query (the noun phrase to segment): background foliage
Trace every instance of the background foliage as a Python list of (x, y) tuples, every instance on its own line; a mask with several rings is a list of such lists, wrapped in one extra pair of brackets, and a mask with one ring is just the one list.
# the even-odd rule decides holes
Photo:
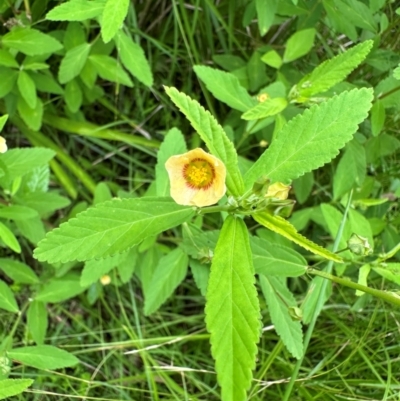
[[(115, 400), (134, 399), (218, 400), (219, 394), (203, 314), (208, 268), (204, 263), (216, 245), (221, 221), (220, 215), (206, 215), (202, 224), (210, 230), (200, 235), (200, 221), (148, 238), (126, 253), (96, 261), (59, 263), (56, 251), (51, 265), (32, 259), (33, 249), (49, 230), (93, 205), (117, 196), (136, 206), (140, 196), (168, 195), (162, 157), (200, 146), (201, 139), (170, 100), (162, 86), (175, 87), (200, 102), (218, 120), (237, 149), (240, 173), (248, 171), (243, 184), (237, 171), (227, 181), (232, 193), (238, 192), (258, 168), (251, 165), (271, 142), (290, 158), (290, 143), (275, 142), (283, 125), (316, 103), (342, 115), (346, 113), (330, 97), (355, 88), (374, 88), (374, 102), (368, 118), (331, 164), (297, 177), (290, 196), (298, 200), (290, 221), (298, 231), (320, 245), (331, 247), (352, 190), (352, 203), (338, 249), (344, 249), (352, 231), (366, 237), (375, 250), (372, 256), (358, 259), (347, 251), (340, 255), (354, 259), (345, 266), (335, 265), (336, 275), (396, 293), (399, 283), (399, 253), (389, 252), (400, 243), (398, 199), (400, 195), (399, 138), (400, 82), (398, 40), (399, 9), (394, 1), (376, 0), (247, 1), (139, 2), (102, 0), (61, 2), (27, 0), (1, 2), (0, 113), (10, 115), (3, 132), (10, 150), (0, 158), (2, 202), (0, 210), (0, 315), (0, 399), (28, 390), (14, 399), (53, 399), (73, 397)], [(395, 399), (398, 389), (398, 313), (394, 307), (365, 294), (336, 285), (325, 287), (330, 299), (317, 321), (292, 399)], [(263, 329), (256, 366), (248, 395), (250, 399), (283, 399), (299, 348), (285, 348), (270, 324), (271, 318), (285, 345), (300, 343), (299, 331), (286, 332), (293, 320), (280, 322), (271, 312), (307, 302), (302, 321), (309, 324), (313, 308), (311, 278), (302, 274), (305, 265), (320, 261), (306, 254), (307, 262), (288, 241), (246, 219), (251, 234), (258, 234), (251, 243), (255, 270), (259, 275)], [(271, 255), (264, 252), (272, 242), (294, 273), (287, 283), (280, 276), (262, 274)], [(269, 99), (259, 104), (256, 96), (267, 92)], [(361, 101), (364, 97), (354, 99), (355, 108)], [(323, 141), (318, 155), (323, 160)], [(214, 148), (217, 155), (226, 145)]]

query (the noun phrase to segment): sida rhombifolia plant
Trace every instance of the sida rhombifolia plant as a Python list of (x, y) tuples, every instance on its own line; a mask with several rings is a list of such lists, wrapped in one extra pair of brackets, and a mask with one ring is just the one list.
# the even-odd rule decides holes
[[(304, 354), (301, 318), (295, 299), (286, 286), (286, 277), (295, 277), (307, 273), (308, 264), (304, 256), (292, 249), (249, 234), (247, 223), (251, 217), (260, 225), (281, 235), (319, 257), (339, 264), (343, 261), (340, 256), (300, 235), (285, 218), (289, 215), (294, 202), (288, 198), (291, 181), (331, 161), (352, 137), (367, 116), (373, 101), (373, 89), (363, 88), (344, 91), (330, 98), (319, 95), (343, 80), (365, 58), (372, 46), (372, 41), (366, 41), (322, 64), (293, 87), (287, 98), (273, 98), (261, 93), (257, 101), (247, 93), (234, 75), (207, 67), (196, 66), (195, 71), (216, 98), (243, 112), (242, 118), (256, 124), (271, 116), (275, 118), (290, 102), (312, 105), (286, 123), (274, 135), (272, 143), (244, 174), (240, 171), (235, 146), (215, 118), (196, 101), (172, 87), (165, 88), (170, 99), (186, 117), (203, 141), (208, 152), (199, 148), (188, 151), (182, 134), (176, 127), (169, 131), (159, 151), (156, 169), (156, 196), (128, 199), (113, 199), (90, 208), (47, 234), (33, 253), (38, 260), (56, 264), (77, 261), (86, 262), (82, 277), (96, 279), (127, 258), (134, 258), (138, 244), (174, 227), (183, 226), (179, 245), (160, 260), (152, 271), (141, 265), (137, 272), (142, 284), (145, 314), (152, 314), (167, 300), (185, 277), (189, 265), (199, 289), (206, 297), (205, 318), (223, 401), (243, 401), (251, 384), (261, 330), (260, 307), (256, 284), (258, 280), (268, 305), (270, 315), (276, 330), (289, 352), (299, 360)], [(218, 212), (223, 218), (221, 230), (205, 231), (201, 227), (202, 216)]]

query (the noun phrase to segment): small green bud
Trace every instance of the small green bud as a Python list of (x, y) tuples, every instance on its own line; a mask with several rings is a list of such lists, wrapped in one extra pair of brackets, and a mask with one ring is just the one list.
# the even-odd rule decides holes
[(300, 308), (296, 307), (290, 307), (288, 308), (290, 317), (295, 321), (301, 321), (303, 317), (303, 312)]
[(348, 247), (353, 254), (359, 255), (366, 256), (372, 253), (373, 251), (371, 246), (368, 241), (368, 239), (357, 234), (353, 234), (347, 242)]

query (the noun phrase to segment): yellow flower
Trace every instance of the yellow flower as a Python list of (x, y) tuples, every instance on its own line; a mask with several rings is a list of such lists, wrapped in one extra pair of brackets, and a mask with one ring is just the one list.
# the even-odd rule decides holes
[(4, 153), (6, 152), (8, 148), (7, 147), (5, 138), (4, 138), (0, 136), (0, 153)]
[(285, 185), (279, 182), (273, 183), (275, 184), (270, 185), (266, 194), (265, 197), (271, 197), (283, 200), (287, 199), (291, 186)]
[(111, 277), (108, 275), (103, 275), (100, 279), (101, 284), (104, 286), (109, 285), (111, 282)]
[(170, 180), (170, 193), (175, 202), (181, 205), (208, 206), (216, 203), (222, 198), (226, 191), (225, 181), (226, 175), (226, 169), (224, 164), (219, 159), (212, 155), (207, 153), (200, 148), (197, 148), (186, 153), (170, 157), (165, 164)]

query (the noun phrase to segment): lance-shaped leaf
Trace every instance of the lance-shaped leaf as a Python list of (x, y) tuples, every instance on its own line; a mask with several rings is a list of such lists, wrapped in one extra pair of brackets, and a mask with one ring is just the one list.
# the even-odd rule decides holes
[(266, 118), (266, 117), (275, 115), (279, 113), (284, 110), (287, 106), (287, 100), (284, 98), (272, 98), (258, 104), (244, 113), (241, 118), (245, 120), (254, 120)]
[(302, 97), (310, 97), (316, 94), (326, 91), (338, 83), (344, 80), (366, 57), (372, 48), (373, 42), (372, 40), (368, 40), (355, 46), (331, 59), (325, 61), (317, 67), (309, 74), (304, 77), (297, 85), (298, 94)]
[(297, 232), (294, 226), (286, 220), (279, 216), (271, 215), (267, 213), (256, 213), (251, 216), (258, 222), (258, 223), (271, 230), (287, 238), (302, 247), (310, 251), (315, 254), (319, 255), (327, 259), (332, 260), (339, 263), (343, 262), (342, 258), (339, 256), (320, 246), (309, 240)]
[(21, 393), (26, 389), (33, 384), (34, 380), (30, 379), (6, 379), (4, 380), (0, 380), (0, 400), (7, 399), (10, 397), (17, 395)]
[(296, 301), (293, 295), (286, 286), (285, 279), (281, 277), (269, 276), (261, 274), (259, 277), (262, 291), (267, 302), (270, 316), (276, 331), (289, 351), (295, 358), (300, 359), (303, 354), (303, 335), (300, 322), (292, 317), (289, 309), (297, 306)]
[(314, 105), (302, 114), (295, 117), (284, 126), (270, 146), (246, 173), (245, 180), (246, 186), (250, 187), (260, 176), (266, 176), (273, 182), (286, 182), (294, 179), (325, 164), (338, 155), (340, 149), (350, 140), (360, 124), (367, 116), (372, 103), (373, 93), (371, 89), (362, 88), (344, 92), (319, 105)]
[(244, 112), (256, 105), (257, 103), (248, 93), (245, 88), (241, 86), (238, 78), (233, 74), (205, 66), (194, 66), (194, 70), (197, 76), (205, 83), (208, 90), (219, 100), (225, 103), (232, 108)]
[(225, 164), (227, 171), (227, 175), (226, 184), (229, 190), (232, 194), (237, 196), (243, 194), (243, 182), (238, 165), (237, 154), (233, 144), (229, 139), (223, 129), (212, 115), (207, 111), (196, 101), (172, 87), (165, 87), (166, 92), (171, 99), (190, 122), (201, 138), (206, 144), (212, 154), (220, 159)]
[(255, 285), (254, 272), (247, 228), (240, 218), (232, 216), (228, 216), (224, 223), (215, 251), (210, 274), (206, 298), (206, 320), (207, 328), (211, 335), (210, 339), (212, 348), (212, 353), (216, 363), (217, 378), (222, 390), (222, 401), (246, 401), (246, 392), (251, 382), (257, 349), (256, 345), (260, 336), (260, 309)]
[(178, 205), (172, 200), (168, 198), (153, 198), (149, 197), (137, 199), (116, 199), (96, 205), (47, 234), (46, 238), (39, 243), (35, 251), (35, 257), (41, 261), (48, 261), (49, 263), (64, 262), (76, 260), (81, 261), (97, 258), (103, 258), (127, 250), (148, 236), (155, 235), (182, 223), (194, 215), (195, 209), (191, 207), (185, 207)]

